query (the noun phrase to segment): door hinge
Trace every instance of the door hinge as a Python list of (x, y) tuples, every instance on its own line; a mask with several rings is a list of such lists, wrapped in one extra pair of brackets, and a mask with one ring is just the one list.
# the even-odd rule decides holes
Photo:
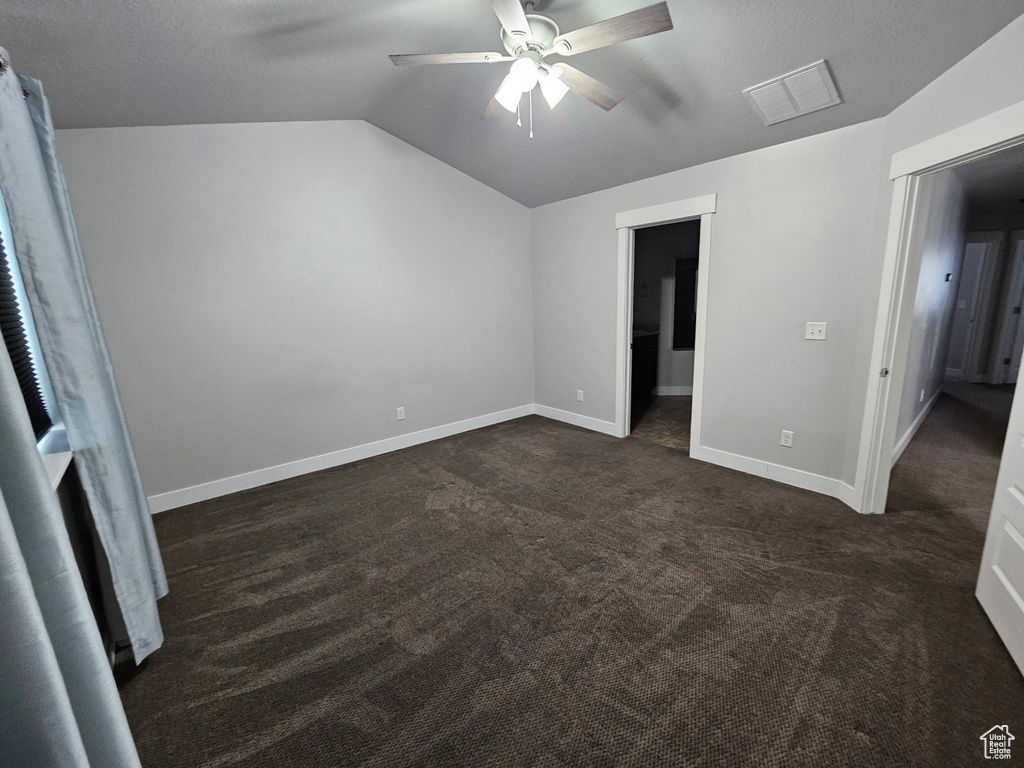
[(1004, 358), (1003, 361), (1003, 365), (1010, 365), (1012, 361), (1011, 358)]
[(880, 377), (884, 378), (889, 376), (890, 370), (889, 368), (882, 368), (880, 372)]
[(1019, 306), (1013, 308), (1013, 314), (1017, 315), (1021, 314), (1021, 309), (1023, 309)]

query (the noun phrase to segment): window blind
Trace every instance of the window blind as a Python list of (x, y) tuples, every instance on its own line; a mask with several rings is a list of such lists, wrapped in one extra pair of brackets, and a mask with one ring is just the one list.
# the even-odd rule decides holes
[(21, 307), (16, 292), (10, 261), (13, 256), (9, 251), (2, 235), (0, 235), (0, 331), (15, 371), (37, 440), (41, 438), (52, 425), (51, 419), (46, 410), (39, 383), (30, 350)]

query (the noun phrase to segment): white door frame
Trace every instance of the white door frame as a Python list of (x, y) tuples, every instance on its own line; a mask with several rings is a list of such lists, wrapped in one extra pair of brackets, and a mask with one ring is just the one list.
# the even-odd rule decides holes
[(618, 232), (616, 360), (616, 397), (615, 430), (619, 438), (629, 435), (630, 415), (631, 328), (634, 264), (634, 232), (638, 229), (700, 218), (696, 309), (696, 327), (694, 351), (694, 372), (690, 446), (691, 455), (700, 445), (706, 319), (712, 220), (717, 206), (717, 194), (711, 194), (654, 206), (617, 213), (615, 225)]
[(889, 178), (893, 181), (893, 192), (874, 339), (872, 350), (858, 462), (856, 486), (861, 491), (859, 512), (882, 513), (885, 509), (904, 373), (906, 363), (917, 280), (919, 263), (910, 264), (912, 245), (925, 234), (914, 230), (914, 214), (918, 203), (919, 181), (922, 176), (951, 168), (1024, 143), (1024, 102), (1020, 102), (892, 155)]

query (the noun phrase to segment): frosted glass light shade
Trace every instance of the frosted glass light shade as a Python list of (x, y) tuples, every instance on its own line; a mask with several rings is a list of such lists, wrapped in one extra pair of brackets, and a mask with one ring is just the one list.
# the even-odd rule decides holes
[(541, 71), (539, 79), (539, 84), (542, 94), (552, 110), (557, 105), (570, 89), (555, 75), (545, 71)]
[(526, 58), (520, 58), (513, 63), (510, 70), (510, 80), (515, 86), (522, 93), (532, 90), (538, 81), (538, 68), (536, 63), (532, 59)]
[(498, 91), (495, 95), (495, 99), (507, 110), (514, 113), (516, 111), (520, 101), (522, 93), (515, 84), (512, 77), (506, 77)]

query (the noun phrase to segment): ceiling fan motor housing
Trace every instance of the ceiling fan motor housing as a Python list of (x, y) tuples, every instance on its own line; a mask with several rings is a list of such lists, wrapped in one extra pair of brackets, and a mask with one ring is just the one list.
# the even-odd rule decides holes
[(546, 16), (527, 13), (531, 34), (527, 37), (511, 37), (503, 27), (501, 33), (501, 42), (510, 55), (518, 57), (524, 52), (538, 52), (545, 51), (550, 48), (554, 40), (559, 34), (559, 28), (555, 22)]

